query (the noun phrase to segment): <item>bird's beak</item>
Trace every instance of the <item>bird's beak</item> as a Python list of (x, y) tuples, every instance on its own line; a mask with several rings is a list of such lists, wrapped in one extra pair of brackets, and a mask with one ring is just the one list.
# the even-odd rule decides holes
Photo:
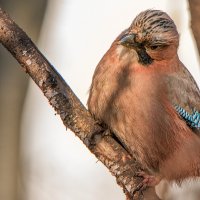
[(122, 36), (119, 40), (119, 44), (123, 45), (124, 46), (133, 46), (134, 48), (136, 41), (135, 43), (135, 38), (136, 34), (132, 33), (130, 34), (126, 34)]

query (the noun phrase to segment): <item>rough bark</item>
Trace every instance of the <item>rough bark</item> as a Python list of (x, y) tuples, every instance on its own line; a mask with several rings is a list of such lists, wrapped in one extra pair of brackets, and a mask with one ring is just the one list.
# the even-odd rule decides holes
[(159, 199), (156, 194), (154, 188), (147, 189), (142, 195), (141, 190), (141, 178), (136, 176), (136, 172), (143, 167), (132, 157), (128, 153), (109, 132), (108, 130), (104, 130), (92, 117), (90, 114), (56, 70), (41, 53), (22, 29), (20, 29), (6, 13), (0, 9), (0, 41), (5, 48), (9, 51), (20, 64), (26, 73), (28, 73), (30, 76), (39, 87), (49, 101), (49, 102), (62, 119), (64, 125), (72, 130), (83, 142), (90, 150), (110, 171), (116, 178), (118, 184), (123, 187), (123, 189), (128, 199)]

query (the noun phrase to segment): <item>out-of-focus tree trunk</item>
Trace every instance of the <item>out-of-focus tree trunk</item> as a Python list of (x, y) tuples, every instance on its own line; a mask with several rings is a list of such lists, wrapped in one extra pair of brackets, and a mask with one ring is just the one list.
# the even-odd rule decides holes
[(188, 0), (190, 9), (191, 17), (191, 26), (197, 46), (199, 54), (200, 54), (200, 1), (198, 0)]
[[(24, 98), (28, 82), (28, 77), (24, 76), (16, 66), (19, 65), (15, 59), (5, 50), (2, 46), (0, 49), (0, 116), (0, 200), (13, 200), (18, 199), (18, 191), (19, 163), (19, 148), (20, 126), (20, 122)], [(36, 41), (38, 36), (42, 20), (46, 5), (46, 0), (14, 0), (0, 0), (1, 7), (5, 9), (23, 28), (27, 30), (33, 40)]]

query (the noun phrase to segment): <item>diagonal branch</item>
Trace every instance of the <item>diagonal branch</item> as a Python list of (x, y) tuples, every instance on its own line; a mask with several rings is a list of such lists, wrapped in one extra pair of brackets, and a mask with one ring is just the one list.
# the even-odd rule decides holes
[[(90, 114), (63, 79), (60, 75), (41, 53), (22, 29), (20, 29), (8, 15), (0, 8), (0, 41), (2, 44), (13, 56), (20, 64), (26, 73), (28, 73), (30, 76), (39, 87), (55, 110), (60, 116), (64, 125), (73, 131), (83, 142), (89, 149), (109, 170), (116, 178), (119, 185), (122, 186), (125, 193), (128, 199), (139, 199), (145, 199), (145, 192), (142, 196), (139, 187), (141, 181), (140, 177), (135, 176), (135, 172), (142, 168), (136, 160), (132, 158), (122, 146), (109, 134), (105, 134), (109, 130), (104, 130), (91, 116)], [(153, 199), (157, 199), (154, 188), (145, 191), (152, 194)]]

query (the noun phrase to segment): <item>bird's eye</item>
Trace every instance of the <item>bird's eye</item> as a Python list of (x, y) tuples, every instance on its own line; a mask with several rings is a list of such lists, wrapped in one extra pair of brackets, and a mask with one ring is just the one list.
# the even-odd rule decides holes
[(157, 45), (153, 45), (155, 46), (150, 46), (150, 49), (153, 50), (157, 49), (159, 46)]

